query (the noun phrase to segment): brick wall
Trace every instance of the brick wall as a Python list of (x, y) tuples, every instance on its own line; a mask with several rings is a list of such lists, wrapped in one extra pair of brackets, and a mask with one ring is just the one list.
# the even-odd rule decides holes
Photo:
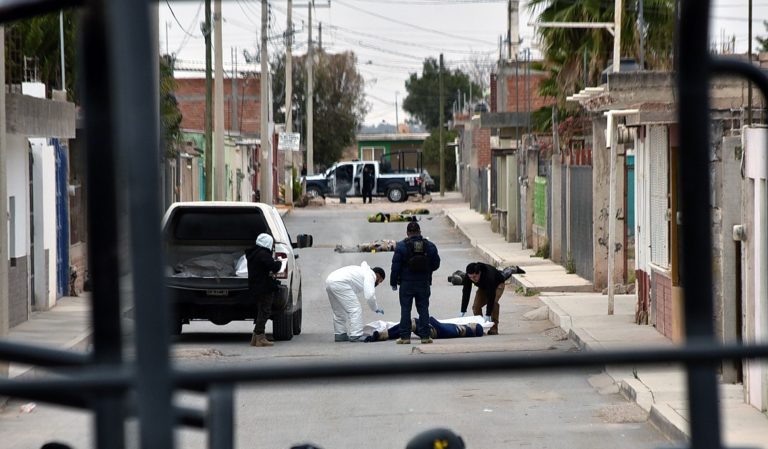
[(487, 167), (491, 162), (490, 130), (489, 128), (480, 128), (478, 127), (473, 130), (472, 137), (472, 147), (477, 156), (477, 167)]
[(28, 262), (28, 257), (13, 258), (9, 267), (8, 279), (9, 305), (9, 326), (13, 327), (26, 321), (29, 319), (29, 313)]
[[(224, 126), (226, 130), (237, 130), (246, 134), (258, 134), (260, 130), (260, 80), (258, 76), (237, 80), (236, 84), (237, 90), (235, 99), (232, 95), (232, 79), (224, 79)], [(180, 78), (175, 80), (176, 84), (175, 94), (182, 116), (181, 128), (191, 130), (205, 130), (205, 78)], [(234, 116), (238, 117), (237, 123), (233, 123)], [(232, 112), (236, 106), (236, 115)]]
[[(526, 77), (522, 69), (516, 79), (514, 74), (506, 77), (506, 90), (508, 93), (506, 100), (506, 112), (524, 112), (528, 111), (528, 99), (530, 95), (530, 105), (531, 111), (535, 111), (545, 106), (553, 105), (554, 101), (553, 97), (543, 97), (538, 94), (538, 85), (548, 76), (543, 73), (532, 73), (528, 81), (528, 88), (526, 88)], [(514, 94), (517, 90), (518, 94)]]
[(655, 306), (655, 326), (659, 332), (668, 338), (672, 339), (672, 333), (673, 329), (672, 322), (672, 285), (671, 278), (664, 275), (658, 272), (654, 271), (652, 277), (652, 296)]

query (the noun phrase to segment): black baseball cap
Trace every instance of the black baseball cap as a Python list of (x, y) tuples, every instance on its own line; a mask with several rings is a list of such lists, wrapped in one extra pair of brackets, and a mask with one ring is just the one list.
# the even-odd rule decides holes
[(407, 232), (412, 233), (419, 233), (421, 232), (419, 224), (416, 222), (409, 222), (407, 226)]

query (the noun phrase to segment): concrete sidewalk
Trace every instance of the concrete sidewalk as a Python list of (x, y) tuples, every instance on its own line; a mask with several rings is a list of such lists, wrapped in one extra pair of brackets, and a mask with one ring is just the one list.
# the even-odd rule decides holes
[[(614, 315), (608, 315), (608, 296), (594, 292), (590, 282), (574, 274), (567, 274), (565, 268), (549, 260), (535, 257), (532, 250), (522, 249), (520, 243), (507, 243), (500, 234), (491, 232), (489, 223), (481, 214), (470, 209), (468, 203), (444, 209), (446, 215), (466, 236), (475, 247), (497, 266), (518, 265), (527, 271), (524, 275), (514, 275), (514, 283), (525, 290), (540, 293), (539, 298), (548, 307), (550, 320), (569, 334), (570, 338), (584, 350), (594, 351), (639, 348), (671, 347), (673, 343), (651, 326), (634, 324), (636, 295), (615, 295)], [(606, 373), (612, 377), (622, 394), (648, 412), (650, 421), (669, 438), (679, 441), (689, 441), (689, 416), (685, 370), (676, 365), (662, 366), (637, 366), (605, 367)], [(744, 401), (743, 385), (721, 384), (720, 391), (723, 444), (732, 447), (768, 448), (768, 417)]]

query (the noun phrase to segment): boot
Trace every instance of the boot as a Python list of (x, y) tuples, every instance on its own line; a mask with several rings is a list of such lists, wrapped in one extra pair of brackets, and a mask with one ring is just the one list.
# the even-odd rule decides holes
[(251, 340), (250, 345), (256, 347), (269, 347), (274, 346), (275, 343), (268, 341), (265, 334), (258, 334), (254, 333)]

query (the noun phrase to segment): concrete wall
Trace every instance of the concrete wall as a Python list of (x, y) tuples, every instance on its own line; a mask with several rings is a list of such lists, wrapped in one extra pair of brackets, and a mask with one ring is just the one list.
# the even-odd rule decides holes
[(551, 158), (551, 175), (550, 179), (551, 187), (551, 195), (549, 199), (551, 206), (551, 233), (549, 241), (550, 247), (550, 259), (564, 266), (567, 261), (565, 260), (562, 245), (562, 236), (563, 228), (562, 224), (563, 206), (562, 175), (563, 167), (561, 163), (561, 154), (554, 154)]
[(32, 268), (34, 275), (34, 279), (32, 303), (35, 310), (47, 310), (54, 306), (56, 301), (56, 263), (57, 257), (56, 244), (57, 232), (56, 213), (55, 156), (53, 146), (48, 145), (47, 139), (30, 139), (33, 160), (32, 175), (33, 195), (32, 200), (34, 231), (31, 236), (34, 256), (34, 263)]
[[(742, 197), (741, 158), (741, 139), (737, 137), (714, 138), (720, 136), (713, 136), (712, 180), (715, 194), (712, 212), (713, 222), (713, 246), (715, 329), (720, 343), (738, 343), (741, 331), (739, 328), (741, 301), (739, 294), (741, 273), (738, 268), (737, 252), (740, 242), (733, 240), (733, 227), (741, 222), (741, 201), (735, 200)], [(722, 381), (729, 383), (739, 382), (738, 375), (739, 362), (722, 361)]]
[(601, 290), (607, 286), (607, 275), (608, 271), (607, 260), (609, 194), (610, 160), (606, 145), (606, 137), (607, 119), (603, 116), (598, 116), (593, 121), (592, 134), (593, 194), (593, 220), (594, 246), (593, 264), (594, 270), (593, 283), (596, 290)]
[[(745, 151), (745, 207), (743, 217), (747, 232), (745, 248), (744, 319), (744, 341), (748, 343), (765, 343), (768, 339), (768, 313), (765, 294), (768, 290), (766, 271), (768, 260), (768, 236), (766, 230), (768, 220), (766, 202), (768, 196), (765, 147), (768, 140), (768, 133), (766, 129), (745, 129), (742, 144)], [(768, 370), (762, 361), (745, 361), (744, 383), (749, 403), (764, 412), (767, 407), (766, 394), (768, 383)]]

